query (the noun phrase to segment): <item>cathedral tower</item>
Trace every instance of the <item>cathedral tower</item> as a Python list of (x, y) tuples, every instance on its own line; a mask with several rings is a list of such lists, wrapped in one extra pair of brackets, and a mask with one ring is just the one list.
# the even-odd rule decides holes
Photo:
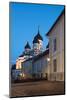
[(34, 38), (33, 41), (33, 45), (34, 55), (38, 55), (41, 51), (42, 52), (43, 39), (41, 35), (40, 34), (39, 30), (38, 28), (38, 33), (37, 34)]
[(31, 48), (28, 42), (27, 43), (25, 46), (25, 53), (28, 53), (31, 49)]

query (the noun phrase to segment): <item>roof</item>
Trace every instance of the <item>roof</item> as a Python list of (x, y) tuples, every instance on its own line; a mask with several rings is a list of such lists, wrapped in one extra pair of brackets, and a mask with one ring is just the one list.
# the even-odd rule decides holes
[(23, 57), (25, 55), (23, 54), (22, 54), (18, 57)]
[(29, 58), (23, 62), (30, 61), (35, 61), (42, 58), (42, 57), (47, 55), (48, 53), (49, 55), (49, 49), (47, 49), (42, 53), (41, 53), (38, 55), (31, 58)]
[(27, 59), (23, 62), (23, 63), (27, 61), (31, 61), (32, 59), (33, 58), (29, 58)]
[(28, 49), (26, 48), (30, 49), (31, 49), (31, 48), (28, 42), (27, 43), (25, 46), (25, 49)]
[(46, 49), (45, 51), (34, 57), (34, 61), (35, 61), (43, 57), (43, 56), (47, 56), (45, 55), (49, 54), (49, 49)]
[(51, 31), (54, 27), (55, 25), (58, 21), (62, 15), (64, 12), (65, 14), (65, 8), (64, 8), (61, 13), (58, 17), (57, 19), (50, 29), (47, 33), (46, 36), (48, 36)]
[(42, 40), (43, 42), (43, 39), (39, 32), (39, 31), (38, 29), (38, 33), (34, 38), (33, 43), (39, 43), (39, 40)]

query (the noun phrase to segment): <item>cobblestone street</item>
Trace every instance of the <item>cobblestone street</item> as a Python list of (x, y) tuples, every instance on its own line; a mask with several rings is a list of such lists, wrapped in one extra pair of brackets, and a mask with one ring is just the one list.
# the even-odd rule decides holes
[(55, 82), (49, 81), (39, 81), (35, 82), (30, 82), (20, 83), (16, 83), (11, 85), (11, 97), (25, 96), (33, 96), (46, 95), (55, 95), (56, 94), (57, 95), (64, 94), (64, 82), (59, 81), (61, 82), (53, 81)]

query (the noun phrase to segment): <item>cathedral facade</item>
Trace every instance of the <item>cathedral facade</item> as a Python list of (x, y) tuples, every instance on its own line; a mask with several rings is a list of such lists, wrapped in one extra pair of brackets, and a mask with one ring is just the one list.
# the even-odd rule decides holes
[(49, 56), (48, 57), (49, 53), (49, 48), (48, 48), (45, 50), (43, 50), (43, 39), (41, 35), (40, 34), (39, 29), (38, 32), (36, 36), (34, 37), (33, 41), (33, 45), (32, 49), (27, 41), (27, 43), (24, 48), (24, 51), (22, 55), (20, 55), (16, 61), (16, 69), (18, 70), (22, 70), (21, 74), (22, 72), (22, 76), (25, 76), (22, 78), (33, 78), (31, 77), (40, 78), (44, 78), (42, 77), (46, 78), (47, 76), (46, 77), (47, 73), (47, 68), (48, 64), (47, 63), (47, 59)]

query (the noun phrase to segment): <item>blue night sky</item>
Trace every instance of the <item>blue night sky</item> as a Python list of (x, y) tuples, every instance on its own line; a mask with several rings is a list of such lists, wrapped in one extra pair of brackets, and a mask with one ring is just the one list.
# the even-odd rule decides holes
[(48, 40), (46, 36), (45, 35), (49, 30), (60, 14), (64, 8), (64, 6), (63, 5), (59, 6), (61, 5), (49, 5), (41, 4), (43, 5), (38, 4), (40, 5), (36, 4), (32, 4), (16, 3), (10, 3), (10, 13), (9, 11), (10, 15), (10, 61), (12, 64), (15, 63), (18, 56), (21, 55), (24, 50), (24, 47), (27, 41), (29, 41), (31, 48), (32, 46), (32, 42), (35, 35), (36, 35), (38, 31), (38, 27), (39, 25), (39, 29), (41, 36), (42, 34), (43, 40), (43, 47), (45, 48), (48, 43)]

